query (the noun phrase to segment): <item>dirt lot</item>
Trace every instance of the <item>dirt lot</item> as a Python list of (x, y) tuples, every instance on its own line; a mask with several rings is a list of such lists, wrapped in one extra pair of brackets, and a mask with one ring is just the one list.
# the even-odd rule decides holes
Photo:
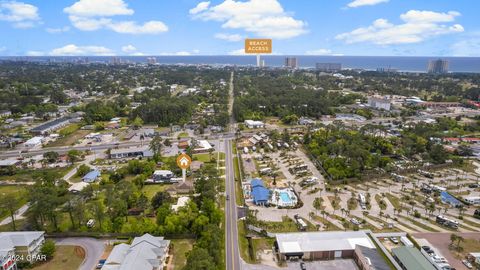
[[(412, 235), (416, 238), (424, 238), (429, 241), (433, 246), (439, 250), (442, 254), (449, 262), (451, 266), (457, 269), (468, 269), (462, 264), (461, 260), (464, 258), (459, 258), (455, 257), (451, 250), (449, 248), (450, 241), (450, 237), (451, 233), (417, 233)], [(455, 233), (467, 239), (471, 239), (480, 240), (480, 233)], [(462, 253), (466, 254), (471, 251), (466, 250)]]

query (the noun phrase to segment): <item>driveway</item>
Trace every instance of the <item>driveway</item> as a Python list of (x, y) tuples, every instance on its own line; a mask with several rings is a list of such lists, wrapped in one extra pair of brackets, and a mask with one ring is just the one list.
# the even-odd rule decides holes
[(70, 245), (81, 246), (85, 251), (85, 260), (79, 268), (79, 270), (91, 270), (95, 268), (99, 259), (100, 259), (105, 249), (105, 240), (100, 240), (92, 238), (80, 237), (82, 238), (62, 238), (54, 239), (57, 245)]

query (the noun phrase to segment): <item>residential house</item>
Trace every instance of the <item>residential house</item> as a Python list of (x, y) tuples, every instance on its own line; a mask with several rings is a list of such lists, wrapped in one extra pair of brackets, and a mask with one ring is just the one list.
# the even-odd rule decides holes
[(152, 270), (160, 270), (165, 268), (170, 244), (170, 240), (165, 240), (164, 237), (156, 237), (149, 234), (144, 234), (143, 236), (134, 238), (130, 245), (123, 243), (115, 246), (101, 269), (104, 270), (129, 270), (133, 269)]

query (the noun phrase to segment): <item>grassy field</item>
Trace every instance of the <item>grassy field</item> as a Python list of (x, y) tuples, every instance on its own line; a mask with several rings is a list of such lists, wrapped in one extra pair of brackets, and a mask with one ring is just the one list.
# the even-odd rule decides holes
[(237, 224), (238, 229), (239, 249), (240, 254), (243, 260), (244, 260), (248, 263), (254, 263), (254, 261), (250, 258), (249, 254), (248, 245), (248, 241), (246, 237), (246, 232), (244, 222), (243, 220), (239, 220)]
[(71, 170), (70, 166), (62, 168), (60, 168), (34, 169), (36, 170), (30, 169), (23, 169), (17, 170), (15, 174), (11, 176), (6, 175), (0, 176), (0, 181), (7, 181), (24, 182), (28, 182), (33, 181), (33, 174), (35, 173), (48, 172), (55, 172), (59, 174), (63, 177), (67, 172)]
[(86, 130), (79, 130), (80, 126), (77, 124), (72, 124), (60, 130), (59, 133), (62, 137), (55, 141), (47, 144), (46, 147), (51, 147), (66, 146), (73, 145), (75, 142), (84, 137), (92, 131)]
[(383, 203), (383, 205), (381, 202), (383, 198), (378, 194), (376, 194), (375, 197), (375, 199), (381, 210), (385, 210), (387, 208), (386, 204)]
[[(27, 192), (25, 188), (25, 186), (0, 186), (0, 196), (4, 196), (8, 194), (14, 194), (15, 196), (19, 201), (16, 205), (17, 205), (17, 209), (21, 207), (23, 204), (27, 203), (27, 199), (26, 198)], [(9, 214), (7, 210), (2, 208), (0, 208), (0, 219), (2, 219), (8, 216), (9, 216)]]
[(338, 227), (334, 224), (320, 216), (314, 216), (313, 219), (321, 223), (326, 226), (324, 229), (326, 231), (341, 231), (342, 229)]
[(387, 199), (388, 199), (395, 209), (400, 209), (401, 205), (400, 204), (400, 199), (397, 197), (389, 193), (386, 193), (386, 195)]
[(329, 196), (327, 197), (330, 202), (330, 204), (331, 204), (333, 208), (337, 210), (341, 208), (340, 204), (341, 200), (338, 196), (336, 199), (334, 196)]
[(145, 185), (142, 189), (142, 190), (149, 199), (153, 198), (154, 195), (158, 192), (163, 191), (167, 189), (169, 185)]
[(41, 264), (32, 268), (34, 270), (57, 270), (72, 269), (76, 269), (80, 266), (84, 259), (85, 255), (85, 251), (81, 247), (75, 246), (57, 246), (55, 254), (53, 258), (49, 261)]
[(236, 186), (235, 184), (236, 191), (235, 189), (236, 197), (236, 201), (237, 205), (244, 205), (244, 200), (243, 193), (241, 185), (240, 171), (239, 166), (238, 158), (236, 157), (235, 156), (233, 161), (234, 169), (234, 174)]
[(190, 239), (173, 239), (175, 240), (171, 240), (171, 242), (173, 246), (173, 269), (176, 270), (182, 270), (186, 263), (186, 253), (192, 249), (194, 242), (194, 240)]

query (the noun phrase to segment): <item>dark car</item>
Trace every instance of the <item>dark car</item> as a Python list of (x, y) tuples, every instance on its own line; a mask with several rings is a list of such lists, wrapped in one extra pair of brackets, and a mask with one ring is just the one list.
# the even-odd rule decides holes
[(307, 269), (305, 264), (306, 263), (302, 262), (300, 264), (300, 269), (302, 270), (306, 270)]
[(226, 200), (229, 200), (229, 195), (226, 195)]

